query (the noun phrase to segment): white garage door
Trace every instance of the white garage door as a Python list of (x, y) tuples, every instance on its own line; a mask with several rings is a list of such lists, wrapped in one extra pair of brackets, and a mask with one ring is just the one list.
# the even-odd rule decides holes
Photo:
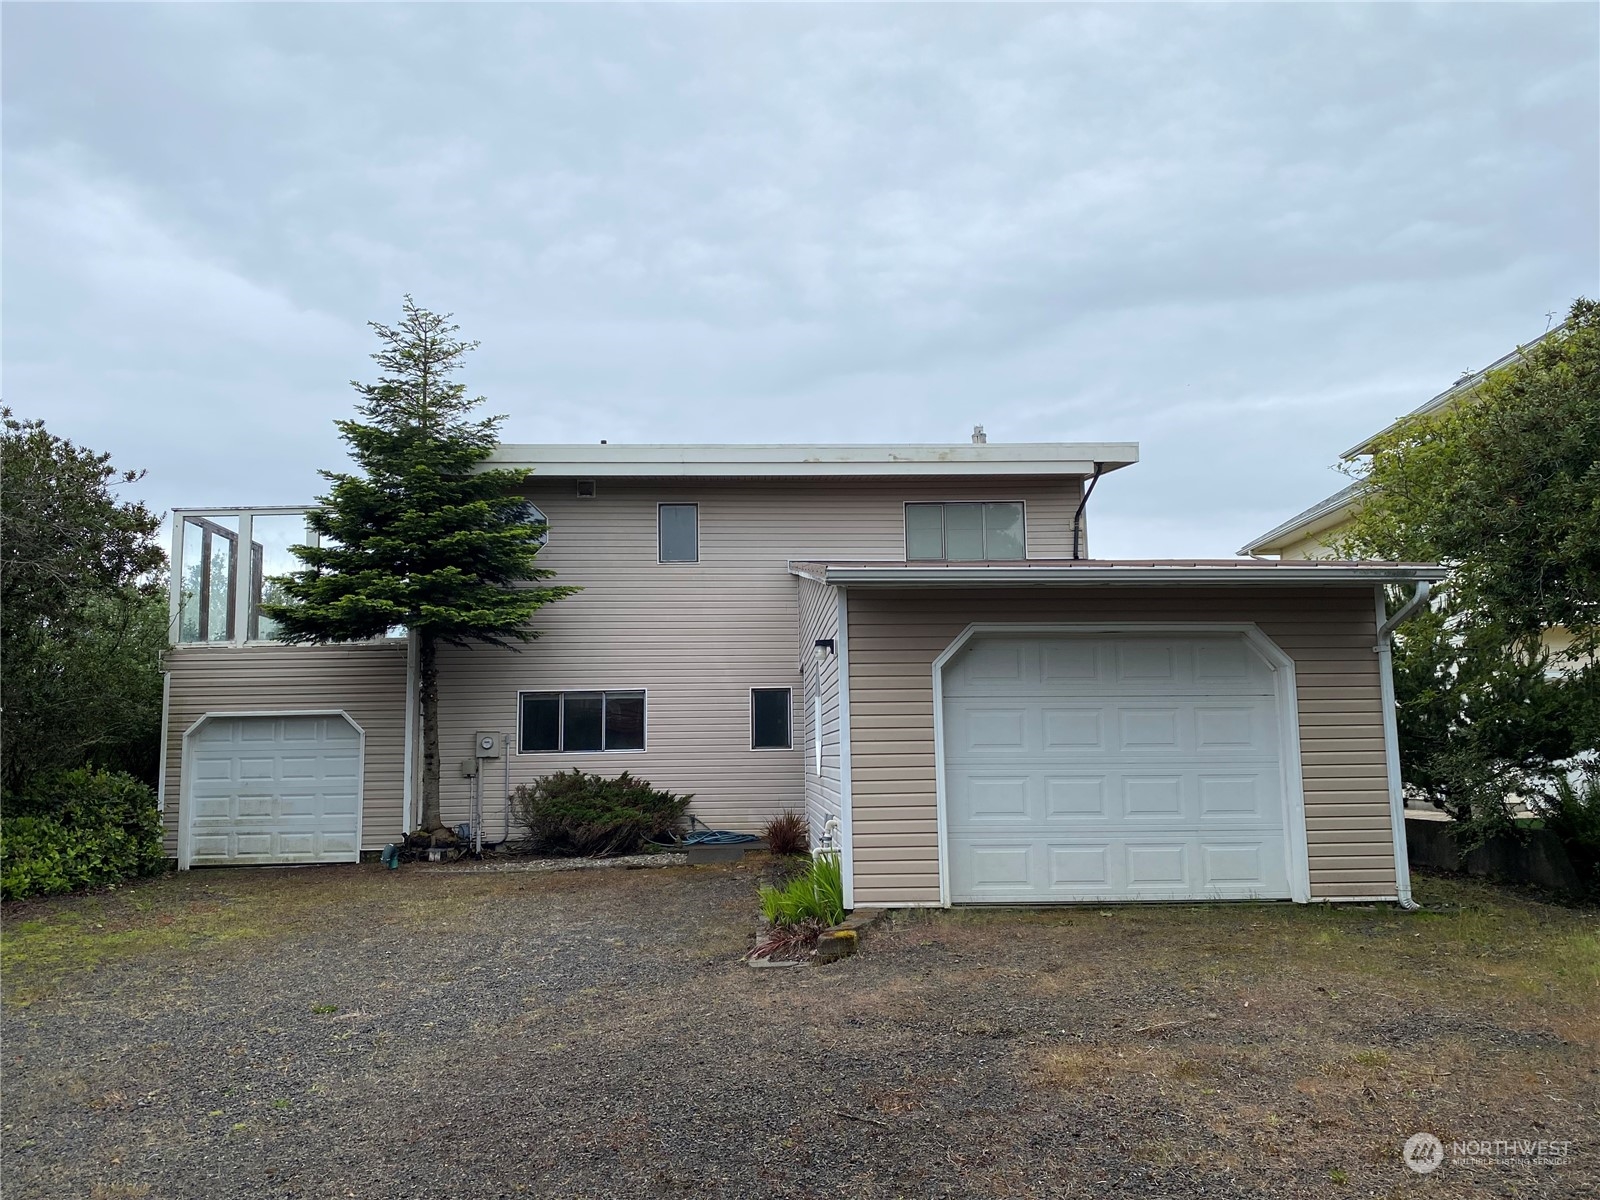
[(340, 715), (212, 717), (190, 734), (187, 788), (188, 865), (346, 862), (359, 860), (361, 791), (361, 744), (359, 731)]
[(1209, 636), (984, 636), (967, 643), (944, 667), (945, 784), (951, 899), (955, 902), (1016, 902), (1289, 897), (1282, 750), (1273, 670), (1241, 635)]

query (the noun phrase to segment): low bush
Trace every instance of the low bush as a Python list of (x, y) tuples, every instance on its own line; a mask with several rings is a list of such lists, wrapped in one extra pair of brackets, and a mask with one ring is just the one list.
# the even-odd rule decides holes
[(636, 853), (646, 842), (666, 840), (677, 831), (692, 797), (657, 789), (625, 772), (614, 778), (574, 770), (542, 777), (532, 784), (518, 787), (512, 794), (513, 811), (528, 831), (527, 848), (539, 853), (591, 857)]
[(16, 796), (6, 798), (0, 821), (0, 893), (6, 900), (63, 893), (160, 872), (164, 867), (161, 820), (154, 791), (130, 774), (84, 769), (51, 773), (36, 780)]
[(810, 836), (807, 818), (802, 814), (792, 811), (787, 811), (771, 819), (766, 825), (763, 832), (769, 851), (774, 854), (786, 856), (806, 854), (810, 849)]
[(1583, 891), (1581, 898), (1600, 899), (1600, 766), (1590, 763), (1578, 773), (1577, 779), (1562, 777), (1556, 780), (1551, 794), (1547, 796), (1544, 824), (1560, 840), (1579, 879)]
[(759, 891), (762, 913), (765, 919), (774, 926), (789, 926), (812, 920), (822, 922), (825, 926), (837, 924), (845, 918), (841, 862), (837, 853), (823, 853), (814, 858), (805, 869), (781, 886), (762, 885)]

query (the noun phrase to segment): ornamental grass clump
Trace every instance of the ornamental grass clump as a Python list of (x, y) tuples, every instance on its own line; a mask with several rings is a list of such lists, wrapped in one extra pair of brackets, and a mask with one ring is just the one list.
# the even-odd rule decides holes
[(763, 834), (770, 852), (782, 856), (796, 856), (808, 853), (810, 849), (810, 836), (807, 818), (802, 814), (791, 810), (782, 813), (767, 822)]
[(763, 917), (772, 925), (779, 927), (791, 926), (810, 921), (820, 922), (825, 926), (837, 924), (844, 919), (845, 912), (841, 865), (838, 853), (823, 853), (814, 858), (806, 868), (781, 886), (762, 885), (759, 894)]
[(670, 841), (679, 827), (692, 795), (677, 795), (657, 788), (624, 772), (615, 779), (574, 770), (541, 777), (532, 784), (518, 787), (512, 794), (513, 812), (528, 831), (527, 848), (539, 854), (599, 857), (636, 853), (648, 842)]

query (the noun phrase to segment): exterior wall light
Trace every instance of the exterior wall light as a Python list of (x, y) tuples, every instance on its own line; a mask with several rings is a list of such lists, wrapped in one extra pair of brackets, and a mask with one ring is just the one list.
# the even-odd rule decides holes
[(836, 644), (834, 639), (817, 639), (815, 643), (815, 660), (819, 666), (825, 661), (828, 656), (836, 652)]

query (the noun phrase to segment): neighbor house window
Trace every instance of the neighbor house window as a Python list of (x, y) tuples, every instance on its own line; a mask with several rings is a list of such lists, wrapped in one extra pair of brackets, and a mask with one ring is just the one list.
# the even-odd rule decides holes
[(906, 557), (912, 561), (976, 561), (1019, 560), (1025, 558), (1025, 529), (1024, 506), (1021, 502), (961, 502), (957, 503), (908, 503), (905, 507)]
[(646, 693), (641, 690), (611, 691), (524, 692), (519, 694), (518, 753), (565, 753), (644, 750)]
[(751, 690), (751, 746), (752, 750), (773, 749), (791, 749), (793, 745), (791, 718), (791, 688), (757, 688)]
[(658, 504), (658, 560), (663, 563), (692, 563), (698, 561), (698, 504), (682, 504)]

